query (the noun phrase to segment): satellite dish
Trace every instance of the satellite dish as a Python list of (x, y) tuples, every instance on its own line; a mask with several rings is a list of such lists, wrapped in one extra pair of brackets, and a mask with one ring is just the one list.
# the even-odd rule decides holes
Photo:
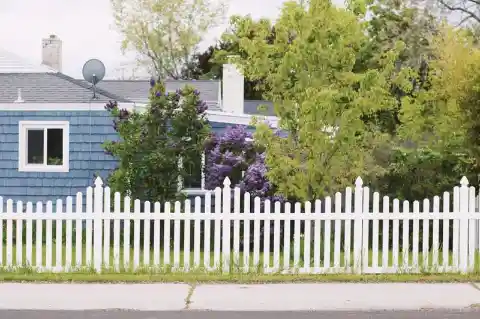
[(100, 60), (96, 59), (89, 59), (84, 65), (82, 71), (83, 76), (86, 81), (94, 85), (98, 83), (104, 78), (106, 69), (105, 70), (105, 65)]
[(106, 71), (105, 66), (100, 60), (96, 59), (89, 59), (84, 65), (82, 71), (83, 76), (85, 80), (93, 85), (93, 91), (94, 93), (93, 98), (96, 98), (96, 84), (98, 84), (104, 78), (105, 74)]

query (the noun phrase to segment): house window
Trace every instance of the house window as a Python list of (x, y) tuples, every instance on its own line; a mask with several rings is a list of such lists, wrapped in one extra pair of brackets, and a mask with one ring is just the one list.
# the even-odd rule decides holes
[(19, 171), (42, 172), (69, 172), (69, 121), (19, 121)]
[(205, 155), (203, 152), (202, 155), (198, 157), (198, 160), (193, 162), (194, 163), (185, 164), (181, 161), (178, 162), (180, 166), (188, 165), (186, 169), (189, 173), (185, 179), (179, 178), (179, 189), (183, 189), (186, 193), (195, 193), (199, 191), (205, 191), (205, 177), (204, 173), (205, 159)]

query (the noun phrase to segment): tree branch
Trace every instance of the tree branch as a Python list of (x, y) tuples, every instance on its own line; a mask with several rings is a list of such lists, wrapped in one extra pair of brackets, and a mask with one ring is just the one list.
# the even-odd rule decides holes
[[(439, 3), (447, 9), (451, 11), (456, 11), (461, 12), (467, 14), (467, 19), (462, 19), (462, 23), (470, 19), (471, 18), (475, 20), (480, 23), (480, 16), (479, 16), (472, 11), (467, 8), (456, 5), (452, 5), (448, 4), (445, 0), (438, 0)], [(473, 0), (467, 0), (474, 3), (479, 4), (477, 1)]]

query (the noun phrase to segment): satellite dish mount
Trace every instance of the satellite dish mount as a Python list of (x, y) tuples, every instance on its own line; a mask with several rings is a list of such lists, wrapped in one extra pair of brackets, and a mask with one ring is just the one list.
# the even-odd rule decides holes
[(86, 81), (92, 84), (93, 91), (93, 95), (92, 99), (96, 99), (96, 85), (101, 81), (102, 81), (105, 75), (105, 70), (106, 72), (105, 65), (100, 60), (96, 59), (89, 59), (84, 65), (82, 71), (83, 76)]

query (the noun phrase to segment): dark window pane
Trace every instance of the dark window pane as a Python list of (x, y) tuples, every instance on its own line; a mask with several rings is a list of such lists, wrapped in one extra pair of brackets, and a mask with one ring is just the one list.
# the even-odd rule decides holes
[(44, 130), (27, 130), (27, 164), (44, 164)]
[(47, 129), (47, 165), (63, 165), (63, 129)]
[(202, 165), (201, 160), (201, 156), (199, 156), (192, 159), (194, 160), (189, 163), (184, 163), (186, 171), (188, 172), (186, 178), (184, 179), (184, 183), (183, 187), (186, 188), (201, 188)]

